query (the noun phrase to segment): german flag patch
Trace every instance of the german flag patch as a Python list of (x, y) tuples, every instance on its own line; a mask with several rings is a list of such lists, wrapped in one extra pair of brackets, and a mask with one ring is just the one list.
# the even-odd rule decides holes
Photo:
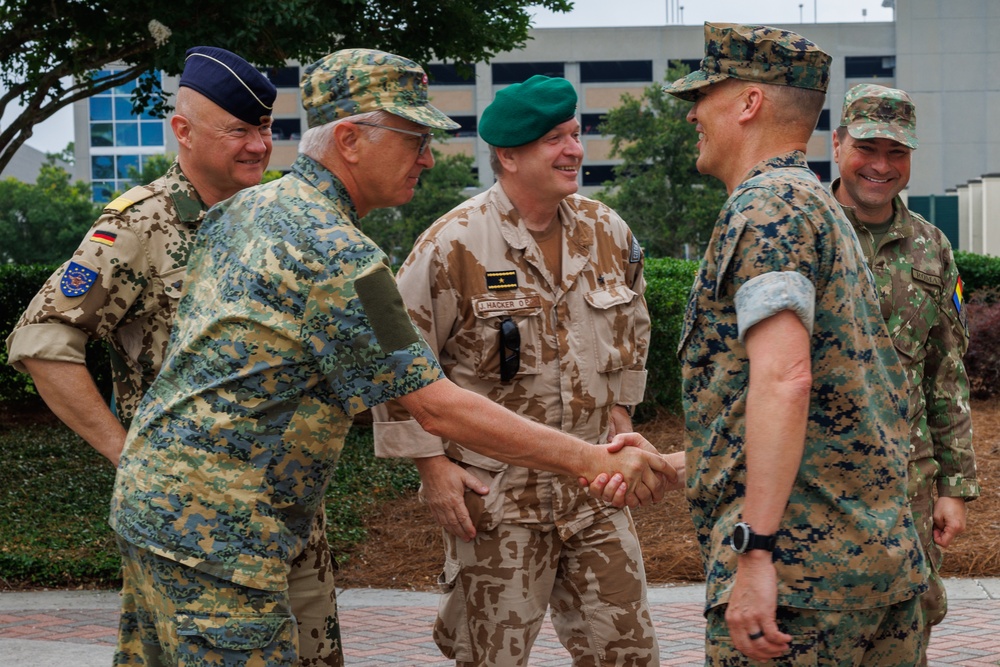
[(104, 231), (96, 231), (91, 235), (90, 240), (110, 247), (114, 245), (117, 237), (115, 233)]

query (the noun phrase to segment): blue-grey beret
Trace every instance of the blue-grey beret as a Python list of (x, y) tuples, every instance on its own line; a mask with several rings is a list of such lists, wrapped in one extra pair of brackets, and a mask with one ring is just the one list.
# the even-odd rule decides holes
[(252, 125), (259, 125), (269, 122), (277, 92), (275, 86), (254, 67), (240, 57), (226, 50), (215, 47), (202, 46), (190, 48), (186, 53), (185, 66), (178, 86), (185, 86), (197, 91), (237, 118)]
[(536, 75), (521, 83), (510, 85), (497, 93), (493, 102), (484, 110), (478, 126), (479, 135), (490, 145), (496, 147), (510, 147), (523, 145), (534, 141), (556, 126), (574, 117), (577, 104), (577, 94), (572, 84), (565, 79)]

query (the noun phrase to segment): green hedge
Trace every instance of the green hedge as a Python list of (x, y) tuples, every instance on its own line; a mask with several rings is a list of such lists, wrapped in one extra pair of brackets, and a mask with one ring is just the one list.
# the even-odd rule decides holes
[(684, 313), (698, 262), (672, 259), (646, 259), (645, 276), (647, 282), (646, 297), (652, 323), (650, 349), (647, 364), (648, 376), (645, 400), (639, 411), (640, 420), (649, 416), (658, 408), (664, 408), (677, 414), (681, 412), (680, 379), (680, 368), (676, 353), (683, 322)]
[(955, 254), (955, 262), (961, 275), (964, 288), (964, 297), (967, 302), (978, 290), (985, 289), (1000, 290), (1000, 257), (981, 255), (957, 250)]

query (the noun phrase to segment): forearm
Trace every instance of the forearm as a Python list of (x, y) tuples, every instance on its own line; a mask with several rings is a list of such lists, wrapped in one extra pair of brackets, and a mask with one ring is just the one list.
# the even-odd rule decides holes
[(23, 364), (32, 377), (41, 397), (58, 418), (117, 467), (127, 432), (115, 417), (105, 402), (85, 365), (71, 362), (36, 359), (24, 359)]

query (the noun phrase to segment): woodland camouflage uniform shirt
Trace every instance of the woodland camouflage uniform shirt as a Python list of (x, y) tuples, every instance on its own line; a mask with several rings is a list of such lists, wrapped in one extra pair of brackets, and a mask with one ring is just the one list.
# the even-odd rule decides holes
[(733, 192), (719, 217), (692, 289), (679, 351), (683, 372), (683, 395), (688, 434), (687, 466), (688, 496), (707, 571), (707, 609), (727, 601), (734, 581), (738, 557), (729, 544), (733, 525), (740, 520), (746, 485), (745, 416), (750, 367), (742, 336), (755, 323), (788, 308), (797, 314), (810, 334), (812, 384), (803, 457), (777, 537), (774, 559), (778, 580), (778, 605), (792, 607), (845, 610), (885, 606), (911, 598), (924, 589), (925, 566), (906, 500), (908, 434), (905, 393), (896, 389), (905, 382), (879, 313), (873, 285), (854, 232), (836, 202), (808, 169), (802, 153), (794, 152), (761, 162)]
[(126, 443), (112, 501), (111, 526), (129, 543), (244, 586), (267, 590), (285, 590), (287, 565), (303, 548), (354, 415), (378, 403), (410, 393), (441, 378), (440, 367), (407, 316), (383, 252), (356, 228), (357, 214), (343, 185), (326, 168), (301, 155), (289, 175), (267, 184), (247, 189), (212, 209), (206, 219), (189, 267), (189, 287), (182, 300), (164, 367), (141, 404)]
[[(645, 301), (641, 248), (622, 219), (607, 206), (578, 195), (568, 196), (559, 203), (558, 220), (562, 235), (562, 277), (553, 277), (539, 248), (499, 183), (440, 218), (420, 237), (398, 276), (400, 291), (414, 321), (437, 353), (449, 379), (527, 418), (594, 443), (607, 441), (610, 410), (615, 404), (636, 405), (642, 400), (646, 379), (645, 362), (648, 350), (650, 323)], [(509, 466), (423, 432), (414, 420), (385, 423), (386, 412), (376, 411), (376, 451), (379, 455), (415, 458), (445, 454), (483, 472), (490, 489), (479, 530), (489, 530), (501, 523), (555, 525), (564, 539), (613, 509), (602, 501), (590, 498), (573, 480), (520, 467)], [(520, 365), (513, 382), (500, 381), (499, 325), (508, 316), (517, 324), (520, 335)]]
[(8, 339), (9, 363), (23, 372), (22, 358), (34, 358), (85, 364), (85, 347), (88, 339), (105, 339), (110, 346), (117, 416), (127, 427), (142, 396), (161, 367), (184, 280), (188, 255), (206, 208), (175, 162), (164, 176), (147, 185), (133, 188), (107, 206), (71, 259), (58, 269), (39, 290)]
[[(963, 361), (969, 340), (961, 282), (949, 240), (939, 229), (911, 211), (896, 197), (893, 203), (894, 214), (889, 230), (875, 249), (873, 234), (855, 217), (853, 207), (842, 207), (857, 231), (875, 279), (884, 319), (910, 384), (910, 461), (934, 459), (940, 468), (936, 487), (940, 495), (973, 499), (980, 494), (972, 441), (972, 424), (969, 403), (969, 384)], [(831, 186), (835, 192), (839, 181)]]

